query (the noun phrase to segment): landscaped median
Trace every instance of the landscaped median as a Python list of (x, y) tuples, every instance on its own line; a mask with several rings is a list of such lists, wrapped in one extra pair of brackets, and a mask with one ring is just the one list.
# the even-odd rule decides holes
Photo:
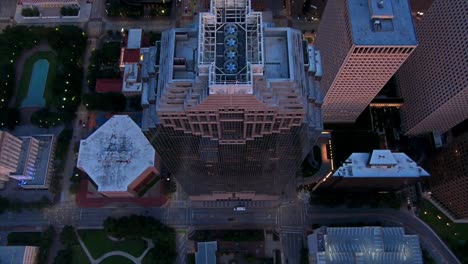
[(425, 222), (438, 234), (441, 239), (445, 241), (447, 245), (458, 258), (462, 263), (468, 263), (468, 224), (460, 224), (454, 223), (433, 205), (427, 200), (423, 200), (420, 205), (419, 218)]

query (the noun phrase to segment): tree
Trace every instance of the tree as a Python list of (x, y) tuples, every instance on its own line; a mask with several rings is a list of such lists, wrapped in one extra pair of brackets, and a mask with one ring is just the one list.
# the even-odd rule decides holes
[(76, 245), (78, 245), (78, 241), (76, 236), (75, 229), (73, 226), (67, 225), (65, 226), (64, 226), (61, 233), (60, 234), (60, 240), (65, 246), (70, 247)]
[(63, 123), (64, 121), (62, 116), (60, 113), (49, 111), (49, 109), (47, 108), (42, 108), (32, 114), (31, 117), (31, 123), (35, 125), (36, 126), (43, 128), (48, 128), (57, 126)]
[[(1, 108), (0, 106), (0, 128), (2, 128), (6, 127), (10, 130), (14, 130), (16, 126), (20, 124), (20, 113), (18, 108)], [(7, 110), (2, 110), (2, 109), (6, 109)]]
[(60, 11), (62, 16), (78, 16), (80, 9), (79, 7), (69, 6), (63, 6)]
[(72, 263), (73, 259), (73, 253), (71, 248), (69, 247), (64, 248), (66, 249), (60, 250), (57, 254), (57, 255), (54, 260), (54, 264), (67, 264)]
[(55, 230), (53, 226), (49, 226), (42, 234), (41, 236), (41, 240), (39, 246), (39, 253), (37, 257), (37, 263), (40, 264), (46, 264), (47, 262), (48, 257), (50, 248), (53, 242), (53, 241), (55, 234)]
[(102, 94), (96, 93), (94, 94), (87, 94), (83, 96), (83, 102), (86, 106), (88, 110), (109, 111), (120, 112), (125, 110), (126, 104), (126, 99), (124, 95), (119, 93), (104, 93)]
[(23, 8), (21, 12), (21, 15), (25, 17), (36, 17), (40, 16), (40, 13), (37, 7), (32, 7), (30, 8)]

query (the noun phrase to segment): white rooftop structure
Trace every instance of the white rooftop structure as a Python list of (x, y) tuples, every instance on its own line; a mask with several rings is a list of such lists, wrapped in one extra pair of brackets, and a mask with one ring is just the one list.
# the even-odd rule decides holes
[(330, 264), (333, 263), (348, 263), (371, 264), (377, 263), (382, 264), (423, 264), (422, 254), (418, 236), (414, 235), (406, 235), (403, 228), (399, 227), (347, 227), (327, 228), (323, 227), (313, 234), (308, 236), (308, 243), (310, 263)]
[(389, 165), (396, 165), (397, 163), (396, 159), (394, 157), (393, 153), (389, 150), (374, 150), (372, 153), (371, 158), (369, 164), (372, 165), (380, 166)]
[(210, 94), (253, 94), (252, 84), (253, 76), (263, 74), (264, 63), (262, 13), (260, 12), (254, 12), (251, 8), (250, 1), (226, 0), (211, 0), (211, 5), (210, 12), (201, 13), (199, 19), (199, 26), (198, 57), (198, 67), (200, 71), (200, 75), (209, 75)]
[(141, 47), (142, 33), (142, 29), (129, 29), (128, 33), (127, 48), (130, 49), (138, 49)]
[(77, 164), (77, 167), (86, 172), (98, 187), (98, 191), (103, 192), (126, 192), (129, 185), (141, 175), (147, 169), (155, 166), (155, 151), (136, 123), (128, 115), (115, 115), (90, 136), (86, 139), (81, 141)]
[(140, 80), (139, 79), (139, 71), (138, 64), (125, 64), (124, 67), (124, 72), (122, 88), (122, 92), (125, 93), (141, 93), (142, 89), (142, 84)]
[(419, 166), (410, 158), (404, 153), (393, 153), (389, 150), (375, 150), (371, 153), (353, 153), (333, 175), (334, 176), (349, 177), (412, 177), (431, 176), (426, 171)]

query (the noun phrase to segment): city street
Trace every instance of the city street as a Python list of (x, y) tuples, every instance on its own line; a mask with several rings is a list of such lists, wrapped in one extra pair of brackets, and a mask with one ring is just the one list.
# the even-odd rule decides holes
[[(195, 209), (185, 208), (137, 208), (133, 207), (123, 208), (81, 208), (74, 212), (66, 212), (66, 214), (78, 214), (78, 220), (71, 222), (61, 222), (61, 224), (74, 224), (81, 228), (98, 228), (102, 226), (102, 222), (109, 216), (120, 217), (132, 214), (150, 215), (176, 228), (186, 230), (190, 227), (197, 229), (219, 229), (236, 227), (241, 228), (263, 228), (267, 229), (278, 228), (281, 232), (281, 241), (285, 258), (289, 259), (289, 263), (297, 263), (304, 238), (304, 228), (300, 225), (303, 212), (300, 205), (289, 205), (279, 209), (273, 208), (258, 208), (243, 212), (234, 212), (232, 208), (199, 208)], [(390, 209), (382, 209), (360, 208), (353, 209), (339, 208), (308, 208), (305, 217), (304, 227), (311, 228), (312, 224), (327, 225), (331, 224), (365, 222), (370, 223), (379, 221), (388, 225), (405, 227), (408, 233), (419, 235), (421, 242), (439, 263), (445, 263), (449, 264), (460, 263), (431, 229), (420, 220), (409, 213)], [(20, 213), (5, 213), (0, 215), (0, 230), (6, 230), (19, 227), (26, 228), (33, 230), (51, 223), (57, 223), (50, 215), (35, 211), (24, 211)]]

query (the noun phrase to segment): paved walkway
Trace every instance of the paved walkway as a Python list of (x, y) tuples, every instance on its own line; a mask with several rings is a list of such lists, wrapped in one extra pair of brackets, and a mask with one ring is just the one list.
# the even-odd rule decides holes
[(149, 250), (151, 250), (154, 246), (154, 245), (153, 241), (147, 238), (141, 238), (147, 242), (147, 247), (145, 250), (138, 258), (133, 256), (126, 252), (120, 251), (114, 251), (108, 252), (96, 259), (93, 258), (89, 251), (76, 230), (75, 231), (76, 235), (80, 244), (82, 248), (86, 254), (91, 264), (99, 264), (105, 259), (112, 256), (121, 256), (126, 258), (130, 260), (134, 263), (137, 264), (141, 264), (142, 259), (145, 257)]

